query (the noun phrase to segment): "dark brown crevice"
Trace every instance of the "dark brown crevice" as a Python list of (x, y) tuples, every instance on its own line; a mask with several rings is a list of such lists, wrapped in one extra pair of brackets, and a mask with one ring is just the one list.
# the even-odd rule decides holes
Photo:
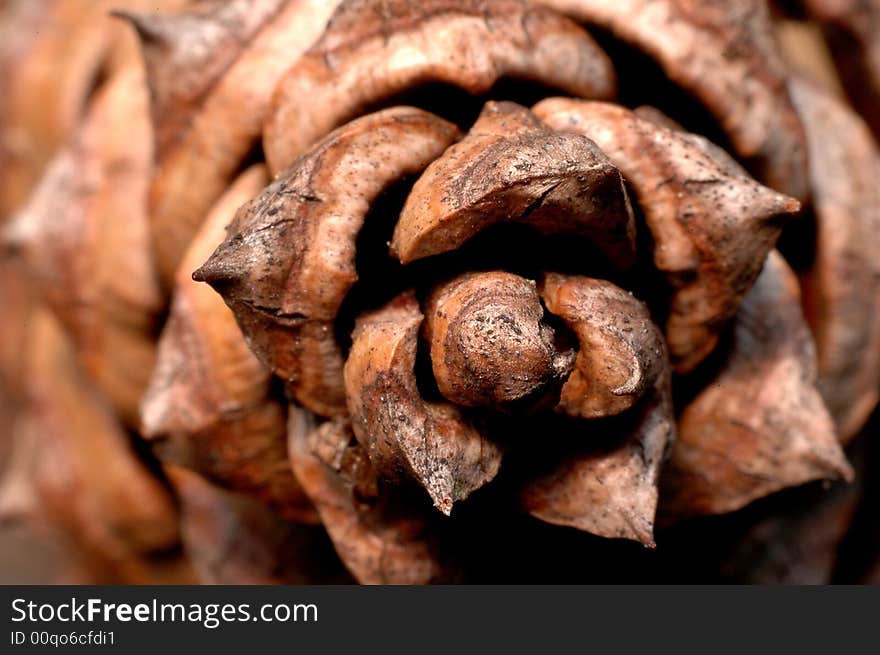
[(133, 429), (127, 427), (126, 432), (131, 449), (134, 451), (135, 456), (145, 467), (151, 475), (159, 481), (162, 486), (171, 491), (171, 484), (166, 474), (159, 456), (153, 443), (145, 439)]
[(673, 404), (677, 418), (686, 406), (692, 402), (697, 395), (717, 378), (718, 374), (725, 362), (733, 341), (733, 324), (729, 324), (721, 331), (716, 349), (706, 357), (704, 361), (700, 363), (696, 369), (686, 374), (679, 374), (673, 373)]
[[(674, 289), (667, 277), (658, 270), (652, 257), (647, 255), (655, 250), (655, 239), (648, 225), (642, 207), (634, 199), (631, 203), (636, 227), (636, 251), (638, 255), (635, 266), (618, 279), (602, 277), (626, 289), (647, 305), (654, 321), (658, 325), (664, 325), (667, 321), (670, 309), (670, 302)], [(624, 179), (625, 187), (629, 198), (633, 199), (637, 197), (631, 184)]]
[(769, 3), (771, 11), (775, 17), (781, 16), (798, 20), (804, 20), (806, 17), (802, 4), (802, 0), (773, 0)]
[[(358, 281), (346, 296), (335, 324), (336, 338), (344, 353), (348, 351), (355, 318), (365, 310), (377, 307), (407, 288), (414, 288), (420, 298), (424, 298), (436, 284), (467, 271), (504, 270), (536, 281), (544, 271), (579, 274), (611, 281), (625, 288), (632, 288), (637, 274), (617, 270), (588, 239), (569, 235), (541, 235), (531, 226), (511, 223), (497, 224), (477, 234), (456, 250), (403, 265), (388, 254), (388, 245), (401, 209), (413, 182), (412, 177), (398, 182), (387, 190), (371, 207), (356, 243)], [(637, 290), (633, 293), (638, 297), (644, 295)]]
[(249, 150), (236, 170), (232, 178), (235, 179), (252, 166), (266, 163), (265, 162), (265, 155), (262, 142), (260, 139), (255, 139), (251, 145)]
[(817, 220), (812, 205), (805, 205), (796, 218), (784, 226), (776, 247), (783, 255), (794, 271), (799, 274), (809, 271), (814, 267), (817, 246), (818, 228)]
[(546, 98), (567, 94), (562, 90), (536, 81), (504, 77), (496, 82), (487, 93), (474, 95), (455, 85), (442, 82), (426, 82), (411, 87), (402, 92), (389, 95), (381, 98), (367, 106), (360, 114), (363, 115), (395, 106), (413, 106), (435, 114), (457, 125), (463, 132), (467, 132), (477, 119), (487, 101), (509, 101), (528, 107)]
[[(636, 47), (619, 40), (608, 31), (598, 26), (587, 24), (589, 32), (614, 63), (618, 78), (618, 95), (615, 102), (632, 109), (645, 105), (655, 107), (682, 126), (685, 130), (705, 137), (736, 158), (735, 151), (727, 135), (712, 115), (700, 101), (677, 84), (671, 81), (656, 61)], [(745, 162), (741, 162), (754, 176), (754, 172)]]
[(355, 243), (355, 264), (358, 280), (344, 298), (334, 325), (336, 340), (345, 355), (351, 347), (351, 336), (356, 318), (365, 311), (379, 307), (412, 285), (411, 279), (397, 260), (389, 255), (388, 247), (398, 216), (415, 180), (415, 176), (406, 176), (385, 189), (371, 205)]

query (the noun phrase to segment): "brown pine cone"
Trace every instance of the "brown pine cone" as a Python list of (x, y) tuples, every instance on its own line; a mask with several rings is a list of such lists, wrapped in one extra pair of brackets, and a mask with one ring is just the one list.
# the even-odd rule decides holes
[[(38, 302), (51, 309), (71, 339), (79, 366), (122, 423), (150, 443), (181, 506), (179, 535), (196, 575), (205, 582), (295, 582), (334, 578), (336, 572), (309, 569), (307, 550), (319, 548), (321, 523), (344, 565), (360, 582), (420, 583), (469, 579), (467, 536), (475, 521), (521, 512), (548, 523), (655, 547), (655, 521), (669, 526), (692, 516), (733, 512), (769, 494), (812, 481), (854, 477), (842, 447), (862, 430), (880, 394), (880, 270), (877, 263), (880, 155), (865, 124), (844, 101), (792, 72), (814, 70), (777, 45), (775, 20), (762, 0), (720, 4), (703, 0), (342, 0), (233, 0), (197, 3), (174, 14), (138, 13), (137, 2), (119, 13), (139, 34), (144, 61), (121, 45), (71, 140), (3, 230), (5, 246), (22, 261)], [(22, 425), (46, 414), (32, 394), (48, 373), (43, 361), (28, 365)], [(39, 463), (39, 444), (20, 426), (25, 452), (9, 476), (15, 482)], [(108, 506), (91, 524), (113, 523), (116, 509)], [(121, 552), (141, 538), (123, 534)], [(816, 79), (834, 78), (830, 63)]]

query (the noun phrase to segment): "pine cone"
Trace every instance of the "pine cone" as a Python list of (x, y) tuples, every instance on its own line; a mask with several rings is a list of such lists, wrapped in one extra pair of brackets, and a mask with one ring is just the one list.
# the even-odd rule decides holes
[[(813, 70), (777, 46), (772, 15), (762, 0), (720, 4), (703, 0), (342, 0), (235, 0), (199, 3), (169, 14), (139, 13), (136, 1), (117, 14), (137, 30), (144, 60), (124, 37), (72, 138), (2, 234), (44, 304), (59, 318), (98, 404), (151, 445), (181, 506), (180, 533), (165, 528), (162, 548), (181, 538), (195, 573), (203, 582), (297, 582), (335, 578), (306, 564), (324, 528), (345, 567), (361, 582), (419, 583), (468, 579), (466, 536), (478, 518), (522, 512), (548, 523), (655, 547), (655, 521), (667, 526), (694, 516), (734, 512), (769, 494), (815, 480), (853, 479), (843, 447), (862, 430), (880, 394), (880, 277), (874, 236), (880, 226), (880, 155), (867, 127), (846, 103), (791, 70)], [(50, 363), (27, 365), (23, 415), (30, 420), (48, 415), (37, 400)], [(21, 437), (29, 452), (13, 470), (20, 481), (41, 461), (34, 437)], [(118, 558), (144, 557), (140, 532), (123, 533)], [(126, 517), (111, 506), (71, 522), (110, 523)], [(174, 513), (162, 491), (145, 488), (165, 524)], [(110, 542), (99, 534), (85, 540), (103, 552)]]

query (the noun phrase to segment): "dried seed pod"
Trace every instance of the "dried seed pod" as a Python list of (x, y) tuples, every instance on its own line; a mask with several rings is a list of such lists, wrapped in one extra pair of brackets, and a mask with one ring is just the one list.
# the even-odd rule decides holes
[(293, 165), (289, 171), (238, 212), (226, 240), (193, 277), (208, 282), (225, 297), (256, 355), (275, 373), (287, 381), (298, 402), (322, 416), (345, 414), (345, 397), (342, 379), (343, 358), (333, 334), (333, 322), (346, 295), (357, 279), (355, 264), (355, 240), (371, 204), (383, 190), (407, 174), (416, 174), (441, 153), (458, 134), (455, 126), (429, 113), (411, 108), (397, 107), (363, 117), (330, 134)]
[(455, 249), (479, 231), (502, 221), (514, 221), (529, 224), (544, 234), (569, 233), (589, 238), (609, 260), (620, 268), (628, 268), (635, 259), (635, 229), (633, 216), (619, 172), (592, 141), (579, 135), (558, 134), (539, 121), (526, 109), (516, 104), (489, 102), (468, 135), (429, 166), (414, 186), (403, 209), (392, 240), (392, 251), (403, 263)]
[(87, 115), (71, 144), (56, 157), (26, 207), (8, 224), (4, 235), (7, 245), (20, 252), (31, 278), (73, 338), (85, 370), (128, 422), (136, 425), (138, 404), (153, 365), (154, 351), (152, 336), (156, 316), (162, 304), (149, 251), (149, 236), (145, 206), (152, 154), (146, 90), (141, 73), (131, 70), (115, 75), (95, 96)]
[(557, 129), (582, 133), (594, 139), (625, 176), (635, 193), (655, 242), (654, 262), (674, 289), (665, 331), (675, 371), (690, 372), (712, 351), (726, 322), (732, 317), (744, 293), (750, 288), (760, 271), (762, 263), (779, 236), (783, 218), (799, 210), (799, 203), (752, 180), (724, 151), (699, 136), (671, 130), (619, 106), (555, 98), (541, 102), (533, 109), (540, 118)]
[(572, 371), (574, 352), (557, 352), (552, 328), (542, 320), (544, 313), (534, 282), (509, 273), (495, 271), (482, 273), (467, 273), (435, 288), (427, 304), (424, 332), (429, 343), (434, 374), (440, 392), (451, 402), (466, 406), (504, 407), (517, 402), (532, 401), (556, 390)]
[(226, 187), (257, 142), (273, 91), (284, 72), (322, 31), (336, 4), (335, 0), (254, 0), (245, 4), (216, 2), (175, 19), (152, 21), (134, 18), (146, 45), (152, 95), (158, 100), (157, 112), (167, 108), (169, 113), (157, 116), (158, 145), (156, 169), (150, 191), (150, 211), (153, 239), (161, 279), (170, 285), (178, 264), (201, 220)]
[(520, 494), (525, 509), (534, 516), (549, 523), (577, 528), (603, 537), (635, 540), (650, 548), (654, 547), (653, 529), (658, 500), (658, 482), (668, 449), (675, 439), (675, 421), (671, 397), (671, 381), (664, 351), (664, 369), (652, 389), (630, 410), (604, 422), (582, 421), (571, 426), (573, 444), (569, 453), (565, 455), (546, 472), (542, 472), (527, 483)]
[(671, 80), (692, 93), (709, 109), (729, 136), (739, 156), (753, 163), (761, 180), (770, 186), (799, 200), (805, 199), (808, 193), (806, 150), (803, 131), (786, 89), (787, 70), (776, 46), (768, 10), (764, 0), (743, 0), (719, 3), (713, 0), (624, 0), (613, 2), (602, 0), (537, 0), (544, 4), (583, 21), (601, 26), (620, 38), (637, 46), (656, 59)]
[(248, 584), (310, 584), (334, 582), (334, 563), (321, 560), (319, 549), (324, 545), (317, 528), (286, 522), (264, 505), (249, 497), (216, 487), (193, 471), (167, 464), (164, 469), (181, 505), (181, 528), (184, 547), (201, 584), (243, 585)]
[(403, 502), (389, 494), (377, 495), (377, 480), (363, 448), (353, 442), (353, 434), (347, 421), (336, 419), (316, 427), (305, 411), (292, 406), (289, 411), (289, 436), (290, 458), (293, 469), (314, 503), (341, 559), (361, 584), (423, 584), (450, 580), (452, 572), (448, 563), (439, 558), (440, 549), (430, 520), (417, 506)]
[(131, 449), (127, 436), (101, 397), (81, 374), (67, 338), (52, 315), (45, 308), (34, 313), (30, 323), (30, 339), (26, 356), (26, 402), (16, 426), (16, 447), (30, 450), (24, 466), (17, 467), (21, 482), (15, 492), (19, 500), (10, 504), (26, 508), (28, 497), (85, 548), (124, 567), (142, 555), (166, 551), (178, 543), (177, 517), (172, 499), (157, 479), (153, 477)]
[(378, 475), (393, 480), (407, 473), (423, 485), (437, 508), (448, 516), (454, 504), (493, 479), (500, 465), (501, 453), (499, 446), (478, 431), (453, 404), (428, 402), (422, 398), (417, 386), (415, 369), (418, 335), (423, 317), (413, 294), (403, 294), (380, 309), (363, 315), (356, 322), (352, 347), (345, 365), (345, 388), (353, 429), (359, 443), (365, 448)]
[(365, 0), (349, 0), (342, 3), (330, 21), (327, 31), (282, 79), (265, 129), (264, 149), (271, 172), (279, 172), (321, 136), (387, 98), (424, 82), (443, 82), (458, 86), (473, 94), (484, 94), (502, 77), (524, 78), (541, 82), (581, 97), (613, 98), (616, 83), (610, 61), (584, 30), (564, 17), (521, 0)]
[(664, 474), (661, 510), (668, 520), (696, 514), (713, 514), (733, 511), (758, 498), (784, 488), (823, 478), (852, 478), (852, 471), (837, 441), (833, 423), (815, 386), (816, 366), (814, 343), (801, 313), (798, 282), (778, 252), (772, 251), (756, 284), (743, 300), (734, 323), (732, 346), (715, 379), (686, 406), (679, 420), (679, 436)]
[(651, 319), (647, 307), (629, 293), (607, 281), (549, 273), (543, 279), (540, 286), (540, 294), (549, 312), (561, 318), (577, 335), (579, 345), (574, 370), (563, 386), (558, 409), (572, 417), (595, 418), (615, 415), (632, 407), (645, 393), (654, 388), (668, 367), (662, 335)]
[(804, 281), (806, 315), (816, 339), (819, 373), (818, 387), (836, 423), (841, 439), (846, 443), (858, 433), (877, 404), (880, 393), (880, 260), (877, 255), (877, 236), (880, 232), (880, 155), (866, 124), (840, 101), (804, 82), (792, 83), (792, 95), (806, 129), (810, 156), (810, 171), (817, 228), (816, 251), (813, 267)]
[(225, 229), (239, 207), (258, 193), (267, 182), (264, 166), (254, 166), (242, 173), (212, 209), (184, 257), (177, 276), (170, 314), (159, 342), (156, 367), (142, 403), (142, 433), (149, 439), (158, 440), (163, 460), (194, 469), (217, 483), (254, 496), (274, 507), (284, 518), (315, 521), (314, 512), (290, 470), (287, 456), (285, 407), (270, 395), (270, 374), (250, 351), (230, 309), (210, 287), (193, 281), (191, 272), (225, 239)]

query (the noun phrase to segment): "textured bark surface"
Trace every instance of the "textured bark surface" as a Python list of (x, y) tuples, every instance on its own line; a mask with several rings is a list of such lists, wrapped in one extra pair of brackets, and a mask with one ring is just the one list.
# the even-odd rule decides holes
[(376, 475), (363, 448), (356, 443), (350, 425), (344, 420), (332, 420), (319, 426), (300, 408), (290, 407), (289, 440), (291, 465), (315, 505), (341, 559), (361, 584), (422, 584), (451, 581), (454, 574), (450, 563), (444, 560), (441, 547), (427, 513), (431, 510), (378, 491)]
[(391, 250), (403, 263), (453, 250), (480, 231), (500, 222), (521, 222), (536, 228), (542, 234), (566, 233), (588, 238), (608, 260), (620, 268), (631, 267), (635, 257), (635, 227), (632, 212), (619, 172), (593, 142), (581, 136), (560, 134), (541, 123), (525, 108), (509, 102), (489, 102), (468, 134), (428, 167), (416, 183), (403, 209), (392, 240)]
[[(156, 131), (160, 138), (156, 169), (150, 189), (150, 211), (153, 240), (161, 279), (170, 285), (179, 262), (200, 221), (227, 186), (257, 142), (277, 81), (320, 34), (336, 3), (332, 0), (257, 0), (246, 7), (247, 21), (238, 20), (239, 4), (213, 3), (198, 19), (187, 13), (177, 19), (163, 17), (158, 35), (141, 20), (135, 19), (147, 44), (151, 94), (160, 101), (157, 110), (167, 107), (169, 112), (157, 117)], [(222, 51), (206, 56), (199, 44), (212, 44)], [(153, 41), (158, 36), (166, 40), (158, 50)], [(227, 47), (241, 39), (247, 42)]]
[(690, 372), (714, 349), (720, 332), (761, 270), (761, 262), (777, 241), (784, 218), (800, 209), (797, 201), (756, 183), (725, 152), (702, 137), (669, 129), (617, 105), (550, 98), (533, 108), (538, 117), (557, 129), (582, 133), (594, 140), (620, 169), (633, 189), (655, 242), (654, 263), (674, 289), (666, 325), (666, 336), (674, 368), (679, 372)]
[(540, 294), (549, 312), (561, 318), (578, 337), (578, 350), (574, 370), (563, 386), (558, 409), (571, 416), (585, 418), (612, 416), (630, 408), (647, 392), (654, 388), (662, 376), (668, 375), (668, 360), (662, 335), (653, 322), (646, 306), (629, 293), (607, 281), (551, 273), (542, 278)]
[(355, 242), (370, 206), (382, 191), (405, 175), (418, 173), (454, 139), (458, 131), (453, 125), (429, 113), (411, 108), (397, 107), (364, 117), (330, 134), (291, 166), (290, 170), (239, 211), (224, 242), (195, 274), (197, 280), (208, 282), (226, 298), (256, 355), (277, 375), (287, 381), (294, 396), (303, 405), (321, 415), (331, 416), (345, 413), (345, 396), (342, 380), (343, 356), (334, 339), (333, 324), (344, 298), (357, 280)]
[(818, 387), (835, 421), (841, 439), (846, 443), (859, 432), (876, 406), (880, 395), (880, 261), (876, 252), (880, 227), (880, 153), (866, 125), (840, 101), (803, 81), (792, 85), (793, 98), (806, 128), (810, 155), (810, 172), (817, 229), (816, 252), (812, 270), (803, 279), (806, 315), (816, 339), (819, 373)]
[(424, 333), (429, 344), (433, 371), (440, 392), (451, 402), (465, 406), (486, 406), (503, 408), (512, 403), (539, 402), (547, 395), (558, 394), (559, 387), (572, 371), (574, 353), (570, 350), (559, 351), (554, 342), (554, 330), (543, 320), (544, 312), (534, 281), (501, 271), (482, 273), (466, 273), (436, 287), (427, 303)]
[(802, 314), (797, 279), (779, 254), (773, 251), (755, 285), (745, 297), (734, 324), (732, 344), (714, 380), (689, 403), (679, 418), (679, 437), (664, 475), (661, 510), (668, 519), (691, 515), (730, 512), (774, 491), (818, 479), (852, 479), (852, 470), (838, 444), (833, 422), (816, 388), (816, 357), (813, 341)]
[(323, 36), (282, 79), (265, 130), (264, 147), (271, 172), (278, 173), (324, 134), (401, 91), (428, 82), (443, 82), (460, 87), (473, 94), (485, 93), (503, 76), (537, 81), (581, 97), (611, 98), (616, 85), (610, 61), (586, 32), (565, 17), (519, 0), (351, 0), (341, 3)]
[[(635, 540), (650, 548), (655, 547), (653, 528), (658, 502), (658, 480), (670, 446), (675, 440), (676, 429), (671, 396), (671, 381), (667, 367), (656, 381), (652, 390), (627, 412), (605, 423), (583, 421), (572, 424), (568, 433), (569, 452), (548, 470), (536, 476), (525, 485), (521, 493), (522, 504), (529, 513), (545, 522), (572, 527), (605, 537)], [(557, 440), (565, 435), (556, 434)]]
[(85, 370), (131, 426), (137, 424), (137, 408), (154, 362), (153, 330), (162, 303), (149, 250), (148, 221), (145, 208), (152, 157), (152, 133), (149, 121), (147, 92), (140, 72), (128, 69), (115, 75), (95, 96), (82, 123), (69, 145), (53, 160), (28, 203), (6, 227), (3, 235), (6, 245), (19, 253), (31, 278), (73, 338)]
[(500, 465), (501, 453), (499, 446), (485, 436), (453, 404), (432, 402), (423, 399), (417, 386), (415, 370), (418, 335), (423, 317), (412, 294), (404, 294), (378, 310), (362, 315), (356, 324), (351, 351), (345, 365), (345, 387), (353, 429), (358, 441), (366, 450), (379, 475), (392, 480), (411, 475), (425, 488), (437, 508), (445, 514), (450, 514), (454, 504), (493, 479)]
[(171, 310), (159, 342), (157, 363), (142, 404), (143, 435), (154, 441), (164, 460), (193, 469), (217, 483), (254, 496), (269, 504), (285, 518), (315, 521), (314, 513), (290, 470), (287, 457), (285, 408), (281, 402), (271, 397), (270, 374), (249, 349), (230, 309), (210, 287), (192, 280), (192, 272), (226, 236), (225, 229), (239, 207), (254, 197), (266, 184), (265, 167), (254, 166), (243, 173), (213, 207), (183, 259), (176, 280)]
[(710, 0), (538, 0), (539, 4), (547, 5), (583, 21), (601, 26), (619, 38), (635, 45), (657, 60), (670, 80), (696, 96), (712, 113), (728, 135), (739, 156), (752, 164), (762, 182), (799, 200), (808, 196), (807, 161), (803, 130), (786, 89), (786, 69), (775, 43), (767, 5), (764, 0), (740, 0), (736, 2), (717, 2)]

